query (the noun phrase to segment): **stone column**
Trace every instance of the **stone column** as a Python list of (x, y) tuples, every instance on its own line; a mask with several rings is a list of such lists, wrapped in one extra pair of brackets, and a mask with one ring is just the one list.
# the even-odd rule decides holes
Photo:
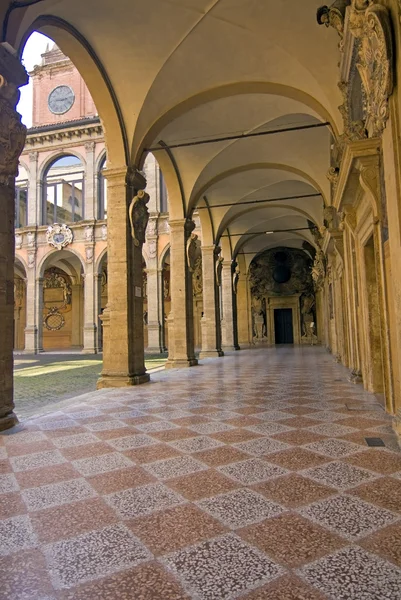
[(97, 303), (97, 293), (96, 288), (97, 282), (94, 271), (94, 229), (92, 225), (88, 225), (85, 229), (85, 253), (86, 263), (84, 285), (84, 304), (83, 327), (83, 347), (82, 352), (86, 354), (93, 354), (97, 353), (97, 318), (98, 312)]
[(222, 276), (222, 284), (221, 288), (222, 292), (222, 303), (223, 307), (221, 324), (222, 330), (222, 347), (224, 351), (231, 351), (235, 350), (234, 337), (233, 306), (232, 277), (232, 268), (231, 261), (223, 263)]
[(202, 279), (203, 315), (201, 321), (202, 347), (200, 358), (210, 358), (212, 357), (225, 356), (221, 349), (220, 320), (219, 296), (217, 288), (218, 281), (216, 280), (221, 271), (222, 259), (218, 256), (220, 252), (220, 248), (213, 245), (211, 246), (202, 246)]
[(171, 294), (171, 311), (168, 318), (169, 352), (166, 368), (187, 367), (199, 364), (194, 354), (193, 293), (192, 289), (193, 253), (193, 244), (196, 240), (196, 236), (192, 233), (195, 227), (195, 223), (188, 219), (170, 220), (170, 242), (171, 272), (170, 286)]
[(96, 352), (102, 351), (101, 335), (102, 335), (100, 318), (101, 312), (101, 274), (95, 272), (94, 277), (94, 304), (95, 308), (94, 321), (96, 328), (96, 340), (95, 342)]
[(103, 314), (103, 369), (97, 388), (112, 387), (121, 387), (149, 382), (149, 376), (146, 372), (144, 361), (142, 274), (142, 247), (145, 240), (145, 234), (148, 216), (146, 205), (150, 197), (141, 189), (147, 184), (145, 179), (135, 168), (123, 169), (106, 169), (104, 173), (108, 183), (108, 305)]
[(38, 177), (38, 151), (34, 151), (29, 153), (30, 165), (30, 173), (28, 195), (28, 217), (27, 224), (36, 226), (36, 224), (41, 222), (38, 219), (39, 210), (38, 203), (40, 206), (40, 197), (38, 194), (39, 190), (37, 177)]
[(157, 268), (158, 244), (157, 223), (158, 225), (158, 213), (151, 213), (147, 229), (147, 234), (146, 239), (148, 252), (147, 275), (147, 314), (148, 344), (147, 351), (157, 353), (162, 351), (161, 344), (161, 322), (159, 316), (159, 297), (161, 293), (159, 285), (159, 272)]
[(157, 353), (162, 351), (161, 347), (160, 334), (159, 307), (159, 297), (160, 293), (159, 286), (159, 271), (155, 268), (147, 269), (147, 290), (148, 324), (148, 346), (147, 351), (150, 352)]
[(76, 284), (76, 283), (71, 286), (72, 295), (71, 299), (72, 307), (72, 321), (71, 344), (72, 349), (81, 349), (81, 329), (82, 325), (81, 314), (81, 297), (82, 287), (80, 283)]
[(18, 422), (17, 418), (14, 412), (13, 387), (14, 288), (15, 231), (14, 233), (15, 203), (15, 178), (18, 172), (18, 160), (24, 146), (26, 129), (21, 123), (21, 116), (14, 110), (19, 98), (18, 87), (28, 82), (28, 77), (25, 70), (17, 59), (6, 50), (5, 46), (1, 43), (0, 48), (0, 209), (1, 213), (0, 224), (0, 431), (10, 428)]
[(31, 353), (35, 354), (43, 352), (43, 278), (36, 278), (36, 268), (29, 269), (27, 275), (26, 298), (27, 303), (26, 314), (25, 341), (25, 353)]
[(92, 220), (97, 218), (97, 204), (95, 180), (95, 141), (90, 141), (85, 143), (86, 159), (85, 187), (84, 190), (84, 218), (87, 220)]

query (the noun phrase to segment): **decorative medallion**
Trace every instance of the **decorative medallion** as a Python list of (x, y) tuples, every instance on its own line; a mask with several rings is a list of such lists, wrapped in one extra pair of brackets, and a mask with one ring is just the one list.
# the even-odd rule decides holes
[(60, 225), (56, 223), (54, 225), (50, 225), (47, 230), (46, 234), (47, 242), (52, 246), (59, 250), (69, 245), (73, 240), (73, 234), (70, 228), (64, 224)]
[(59, 311), (58, 307), (51, 307), (47, 314), (44, 318), (43, 323), (46, 328), (51, 331), (57, 331), (62, 329), (65, 324), (65, 320), (63, 315)]

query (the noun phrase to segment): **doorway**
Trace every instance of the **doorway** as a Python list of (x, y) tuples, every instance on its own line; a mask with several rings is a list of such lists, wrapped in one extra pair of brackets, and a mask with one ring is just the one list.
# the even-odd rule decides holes
[(294, 344), (293, 327), (293, 323), (292, 308), (283, 308), (281, 309), (275, 309), (274, 312), (275, 338), (275, 344)]

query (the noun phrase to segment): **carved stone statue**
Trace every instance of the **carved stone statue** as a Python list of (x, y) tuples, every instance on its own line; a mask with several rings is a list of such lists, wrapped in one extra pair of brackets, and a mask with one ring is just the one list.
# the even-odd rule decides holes
[(194, 272), (195, 267), (195, 263), (197, 256), (197, 244), (196, 242), (198, 238), (197, 234), (191, 233), (187, 241), (186, 247), (187, 263), (190, 272)]
[(102, 241), (106, 241), (107, 239), (107, 225), (105, 224), (102, 225), (101, 233), (102, 237)]
[(129, 209), (129, 216), (131, 229), (131, 233), (135, 246), (141, 246), (145, 241), (146, 228), (149, 220), (149, 212), (147, 207), (150, 197), (144, 190), (139, 190), (132, 200)]
[(27, 239), (28, 247), (32, 248), (35, 247), (35, 241), (36, 235), (34, 231), (29, 231), (27, 234)]
[(94, 241), (93, 226), (89, 225), (87, 227), (86, 225), (84, 232), (84, 236), (85, 242), (89, 242), (91, 243)]

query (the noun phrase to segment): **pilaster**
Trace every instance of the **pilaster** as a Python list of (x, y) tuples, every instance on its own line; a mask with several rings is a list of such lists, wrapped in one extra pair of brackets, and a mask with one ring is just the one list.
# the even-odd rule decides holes
[(24, 146), (26, 134), (26, 129), (21, 123), (21, 118), (15, 109), (19, 99), (19, 86), (24, 85), (29, 81), (25, 70), (16, 57), (9, 53), (4, 44), (0, 44), (0, 51), (0, 201), (0, 209), (1, 213), (0, 226), (0, 431), (10, 428), (19, 421), (14, 413), (13, 386), (14, 297), (14, 275), (15, 241), (14, 221), (15, 207), (15, 180), (18, 170), (18, 160)]
[(231, 261), (223, 263), (221, 287), (222, 295), (222, 317), (221, 321), (222, 337), (222, 347), (224, 351), (232, 351), (236, 349), (234, 341), (234, 326), (233, 295), (232, 284), (233, 280), (232, 275), (232, 268)]

